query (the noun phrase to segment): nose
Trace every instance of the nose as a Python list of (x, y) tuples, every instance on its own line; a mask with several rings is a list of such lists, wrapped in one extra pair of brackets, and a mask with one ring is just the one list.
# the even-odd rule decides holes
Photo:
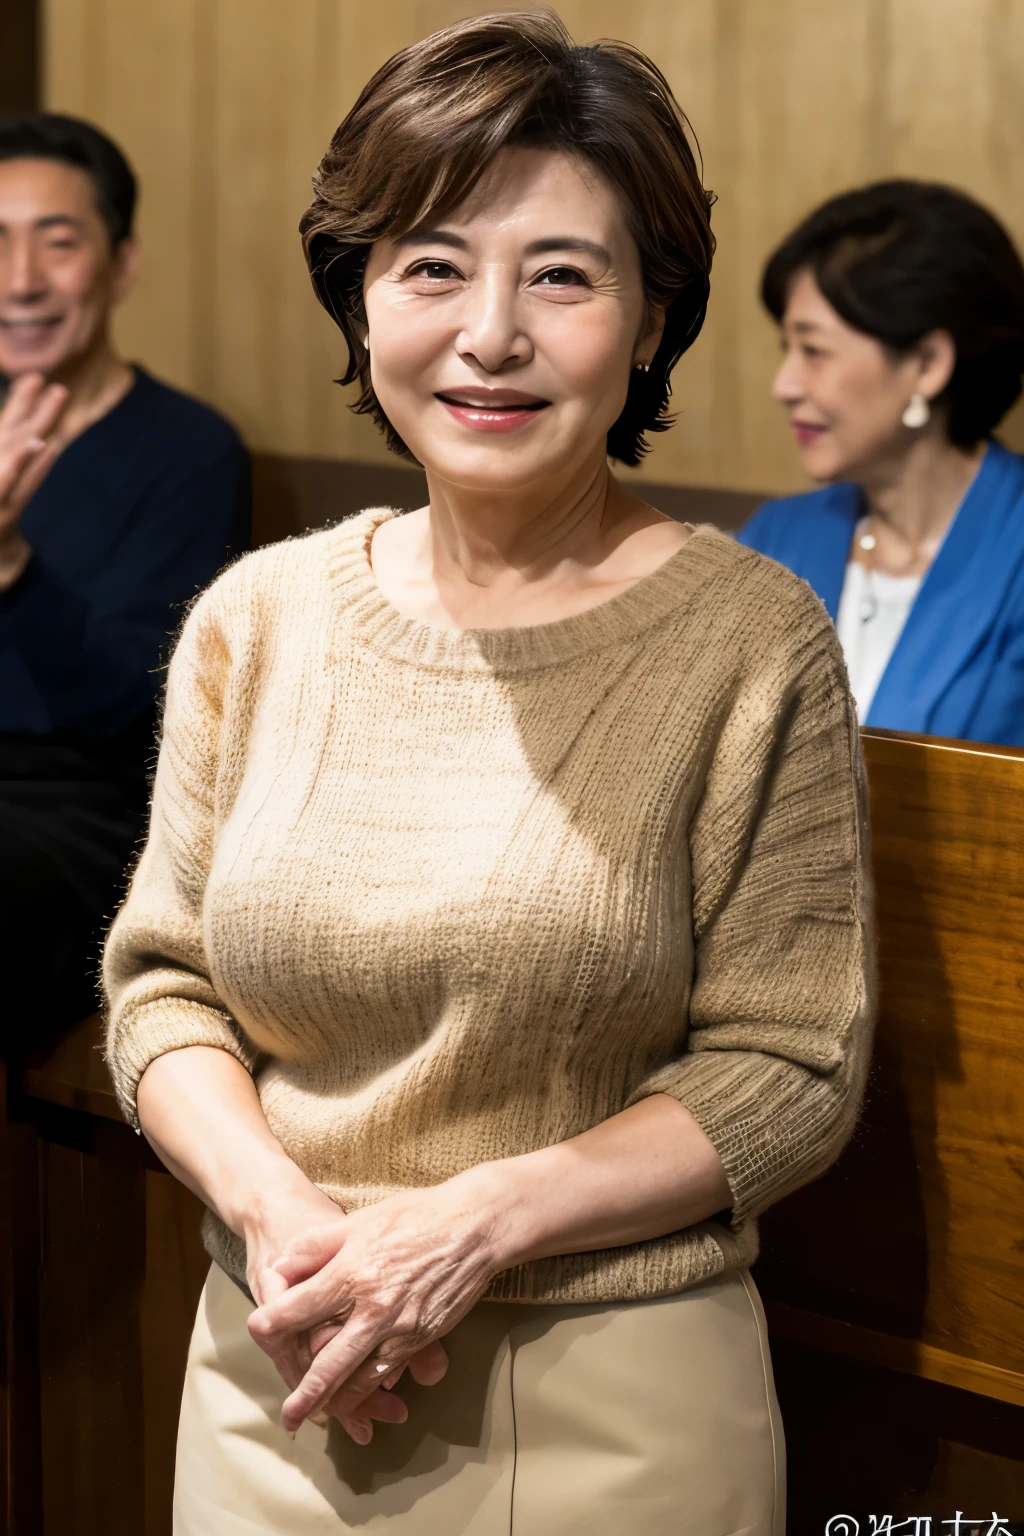
[(34, 240), (30, 238), (14, 238), (8, 247), (8, 258), (3, 265), (2, 288), (4, 297), (23, 303), (35, 301), (44, 296), (48, 288), (45, 270)]
[(796, 404), (803, 396), (805, 391), (799, 354), (795, 347), (787, 345), (780, 365), (774, 377), (771, 392), (774, 399), (785, 405)]
[(466, 293), (461, 327), (455, 343), (456, 351), (464, 360), (477, 364), (485, 373), (496, 374), (529, 361), (533, 354), (533, 344), (523, 328), (517, 275), (499, 263), (482, 266)]

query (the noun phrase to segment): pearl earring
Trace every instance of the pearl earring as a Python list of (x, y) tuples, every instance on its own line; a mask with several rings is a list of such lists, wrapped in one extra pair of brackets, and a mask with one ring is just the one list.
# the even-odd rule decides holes
[(930, 419), (930, 408), (928, 402), (921, 392), (914, 392), (901, 417), (903, 425), (911, 429), (919, 429), (924, 427)]

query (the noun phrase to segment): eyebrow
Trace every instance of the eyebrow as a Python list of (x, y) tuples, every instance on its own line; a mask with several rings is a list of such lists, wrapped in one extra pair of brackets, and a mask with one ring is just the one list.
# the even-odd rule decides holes
[[(58, 227), (69, 227), (79, 231), (85, 227), (82, 220), (69, 214), (56, 213), (34, 220), (32, 228), (43, 231)], [(0, 221), (0, 230), (7, 230), (9, 226), (4, 222)]]
[(35, 221), (35, 228), (44, 230), (60, 225), (69, 225), (80, 230), (83, 226), (83, 220), (69, 214), (61, 213), (51, 214)]
[[(611, 261), (610, 252), (601, 244), (572, 236), (555, 236), (532, 242), (525, 248), (525, 255), (532, 256), (564, 251), (590, 255), (607, 263)], [(415, 244), (437, 244), (459, 250), (467, 250), (469, 243), (464, 238), (446, 230), (424, 229), (414, 229), (395, 239), (394, 246), (400, 248)]]

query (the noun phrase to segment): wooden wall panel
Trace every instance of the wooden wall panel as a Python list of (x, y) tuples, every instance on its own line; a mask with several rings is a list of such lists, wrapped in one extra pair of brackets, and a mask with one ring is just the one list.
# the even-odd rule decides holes
[[(448, 0), (260, 0), (44, 0), (46, 102), (91, 117), (121, 138), (139, 169), (145, 188), (141, 225), (148, 252), (144, 282), (121, 318), (123, 346), (163, 375), (212, 399), (237, 420), (255, 447), (272, 452), (381, 462), (387, 457), (371, 425), (346, 413), (342, 394), (330, 383), (342, 361), (335, 333), (310, 293), (294, 227), (308, 199), (309, 177), (332, 130), (369, 74), (396, 48), (484, 5)], [(777, 354), (774, 329), (759, 309), (755, 288), (764, 256), (793, 222), (829, 193), (874, 177), (897, 173), (941, 177), (976, 191), (1024, 240), (1024, 3), (1020, 0), (615, 0), (563, 0), (560, 10), (575, 36), (622, 36), (645, 48), (663, 67), (694, 124), (718, 203), (714, 217), (719, 244), (709, 325), (677, 375), (678, 428), (659, 441), (643, 475), (667, 483), (758, 489), (799, 487), (803, 482), (796, 455), (768, 389)], [(1024, 414), (1018, 412), (1004, 435), (1024, 447)]]

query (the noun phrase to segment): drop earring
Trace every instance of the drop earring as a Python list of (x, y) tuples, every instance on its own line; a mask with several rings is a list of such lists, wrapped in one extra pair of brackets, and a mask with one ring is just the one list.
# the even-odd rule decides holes
[(649, 372), (650, 364), (639, 362), (634, 365), (634, 369), (642, 371), (646, 374)]
[(930, 408), (927, 399), (919, 392), (914, 392), (901, 417), (903, 425), (910, 429), (919, 429), (924, 427), (930, 419)]

